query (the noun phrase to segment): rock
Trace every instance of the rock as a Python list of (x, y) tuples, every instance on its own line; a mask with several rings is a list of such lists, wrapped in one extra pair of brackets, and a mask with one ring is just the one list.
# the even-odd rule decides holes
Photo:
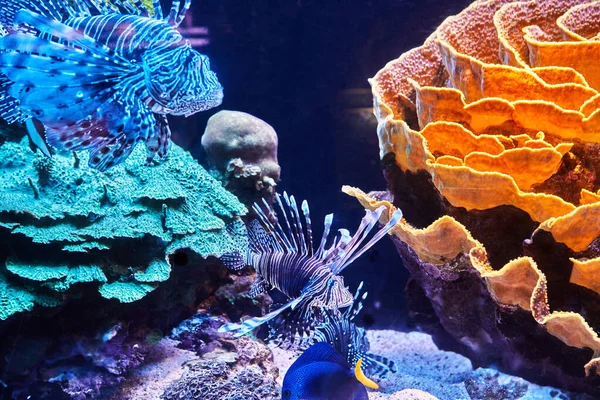
[(177, 400), (181, 399), (198, 400), (278, 400), (280, 396), (280, 389), (276, 382), (277, 370), (274, 366), (271, 351), (263, 344), (247, 337), (229, 341), (231, 351), (220, 348), (204, 355), (202, 359), (186, 364), (186, 369), (182, 377), (167, 388), (161, 398), (165, 400)]
[(202, 144), (213, 172), (223, 183), (226, 188), (238, 196), (244, 204), (249, 205), (261, 197), (271, 197), (275, 192), (275, 188), (280, 176), (280, 169), (277, 158), (278, 136), (270, 125), (258, 118), (243, 112), (223, 110), (212, 116), (209, 120), (204, 134), (202, 138)]

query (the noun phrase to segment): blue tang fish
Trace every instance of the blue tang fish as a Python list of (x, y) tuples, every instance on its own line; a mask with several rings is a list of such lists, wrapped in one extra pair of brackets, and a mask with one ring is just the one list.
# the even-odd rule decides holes
[(368, 395), (365, 386), (370, 388), (377, 389), (378, 385), (363, 374), (361, 368), (361, 359), (353, 369), (346, 359), (333, 348), (330, 344), (321, 342), (310, 347), (294, 362), (285, 375), (282, 388), (282, 400), (368, 400)]
[(168, 152), (171, 134), (166, 115), (186, 116), (217, 106), (222, 102), (223, 90), (210, 66), (208, 58), (194, 50), (177, 30), (191, 4), (191, 0), (173, 2), (169, 13), (165, 17), (159, 0), (154, 0), (151, 10), (138, 0), (0, 0), (0, 117), (10, 123), (17, 122), (25, 123), (32, 143), (48, 156), (52, 155), (47, 144), (59, 150), (88, 150), (90, 167), (105, 170), (125, 160), (139, 142), (146, 143), (148, 164), (157, 155), (163, 159)]

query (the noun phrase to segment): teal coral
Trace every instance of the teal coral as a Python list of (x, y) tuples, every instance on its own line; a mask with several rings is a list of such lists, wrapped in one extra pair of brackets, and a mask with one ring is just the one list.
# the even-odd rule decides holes
[(134, 282), (116, 282), (104, 284), (100, 287), (100, 293), (104, 298), (111, 299), (117, 299), (123, 303), (130, 303), (139, 300), (149, 293), (154, 290), (158, 286), (132, 281)]
[(167, 160), (145, 166), (145, 152), (140, 145), (124, 163), (103, 173), (87, 167), (87, 153), (67, 153), (54, 155), (52, 159), (31, 152), (25, 138), (19, 143), (7, 141), (0, 146), (0, 239), (15, 252), (0, 268), (1, 280), (0, 319), (5, 319), (17, 312), (31, 310), (37, 298), (46, 304), (56, 303), (53, 296), (60, 292), (67, 296), (77, 283), (94, 284), (103, 297), (128, 302), (139, 300), (170, 277), (169, 255), (179, 250), (186, 249), (203, 257), (220, 256), (224, 253), (243, 250), (246, 245), (244, 225), (238, 217), (246, 212), (245, 207), (205, 171), (187, 152), (173, 144)]

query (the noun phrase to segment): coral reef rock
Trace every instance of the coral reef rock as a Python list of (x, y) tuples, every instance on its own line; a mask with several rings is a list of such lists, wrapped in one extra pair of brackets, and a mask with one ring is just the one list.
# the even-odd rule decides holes
[(223, 110), (212, 116), (207, 123), (206, 129), (201, 141), (214, 174), (223, 182), (226, 188), (234, 193), (246, 204), (251, 204), (261, 197), (271, 197), (275, 192), (275, 188), (280, 176), (280, 168), (277, 158), (278, 138), (276, 132), (270, 125), (258, 118), (243, 112)]
[(600, 288), (597, 282), (600, 269), (600, 177), (599, 137), (600, 127), (600, 77), (597, 66), (600, 7), (593, 1), (542, 0), (532, 1), (489, 0), (476, 1), (458, 15), (447, 18), (422, 46), (409, 51), (387, 64), (370, 80), (378, 124), (377, 133), (389, 193), (366, 194), (353, 188), (344, 188), (370, 209), (385, 204), (391, 213), (398, 206), (406, 218), (391, 231), (397, 247), (413, 279), (407, 289), (415, 321), (448, 345), (482, 364), (497, 363), (503, 370), (545, 383), (600, 395)]
[(0, 304), (0, 320), (5, 320), (19, 312), (32, 310), (35, 303), (44, 307), (53, 307), (94, 288), (102, 297), (128, 303), (141, 299), (169, 278), (173, 267), (170, 256), (182, 251), (204, 258), (246, 248), (245, 228), (238, 216), (246, 212), (245, 207), (215, 180), (186, 152), (175, 145), (166, 161), (144, 166), (145, 154), (142, 148), (136, 149), (126, 162), (104, 173), (88, 168), (85, 154), (56, 154), (51, 159), (32, 153), (27, 144), (27, 138), (19, 142), (5, 141), (0, 147)]
[[(555, 399), (592, 400), (591, 396), (575, 394), (550, 387), (537, 385), (520, 378), (504, 374), (492, 369), (482, 368), (474, 369), (470, 360), (460, 354), (440, 350), (430, 335), (418, 332), (407, 333), (388, 330), (368, 331), (368, 338), (372, 345), (372, 351), (394, 360), (399, 368), (396, 374), (389, 374), (387, 378), (379, 381), (379, 390), (369, 392), (369, 400), (446, 400), (465, 399), (482, 400)], [(286, 372), (298, 355), (292, 351), (275, 347), (273, 351), (276, 365), (279, 369), (279, 382), (281, 383)]]
[(164, 400), (194, 399), (201, 400), (280, 400), (280, 388), (276, 382), (277, 370), (273, 363), (273, 357), (271, 351), (263, 344), (248, 337), (243, 337), (238, 339), (227, 341), (228, 350), (217, 348), (200, 359), (186, 364), (183, 376), (169, 386), (160, 398)]

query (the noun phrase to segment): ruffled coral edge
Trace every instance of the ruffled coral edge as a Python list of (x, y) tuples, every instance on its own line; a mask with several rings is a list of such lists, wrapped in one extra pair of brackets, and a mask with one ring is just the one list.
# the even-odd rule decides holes
[[(450, 261), (462, 253), (468, 254), (472, 266), (484, 279), (490, 292), (499, 303), (518, 306), (529, 311), (537, 322), (545, 327), (548, 332), (569, 346), (592, 349), (593, 357), (585, 366), (586, 377), (594, 372), (600, 376), (600, 338), (579, 313), (549, 310), (546, 277), (531, 257), (522, 257), (512, 260), (498, 270), (493, 270), (490, 266), (484, 246), (474, 238), (464, 226), (450, 216), (443, 216), (424, 229), (416, 229), (402, 219), (390, 232), (411, 247), (422, 261), (439, 265)], [(386, 223), (396, 209), (390, 202), (375, 199), (357, 188), (343, 185), (342, 191), (358, 200), (364, 208), (374, 210), (384, 205), (389, 212), (382, 214), (380, 223)], [(448, 242), (448, 238), (454, 239)]]

